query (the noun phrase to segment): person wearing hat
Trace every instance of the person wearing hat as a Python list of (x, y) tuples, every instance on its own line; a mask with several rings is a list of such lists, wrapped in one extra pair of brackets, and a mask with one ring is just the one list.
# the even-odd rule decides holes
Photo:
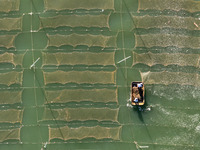
[(142, 85), (144, 84), (140, 83), (136, 85), (139, 87), (137, 88), (142, 88), (144, 86)]
[(138, 103), (138, 98), (135, 98), (134, 101), (136, 103)]

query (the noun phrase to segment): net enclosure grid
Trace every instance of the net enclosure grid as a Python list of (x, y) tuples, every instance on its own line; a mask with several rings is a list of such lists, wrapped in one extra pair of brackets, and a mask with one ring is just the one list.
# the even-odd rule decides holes
[[(200, 149), (200, 91), (200, 79), (199, 75), (200, 57), (200, 0), (195, 0), (0, 0), (0, 149), (9, 150), (33, 150), (78, 149), (83, 150), (96, 149), (107, 150), (136, 149), (167, 150)], [(129, 106), (131, 81), (143, 81), (145, 85), (145, 91), (146, 105), (140, 109), (134, 109)]]

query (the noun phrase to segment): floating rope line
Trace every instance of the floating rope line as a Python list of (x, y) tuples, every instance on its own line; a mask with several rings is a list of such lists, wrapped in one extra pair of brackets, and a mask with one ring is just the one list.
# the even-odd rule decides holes
[[(58, 124), (55, 116), (53, 112), (50, 104), (49, 104), (46, 96), (44, 87), (42, 88), (40, 89), (42, 89), (42, 93), (44, 96), (46, 103), (50, 110), (52, 116), (59, 130), (61, 135), (63, 138), (64, 140), (64, 136)], [(34, 70), (35, 75), (36, 76), (34, 76), (38, 83), (39, 87), (42, 87), (37, 77), (37, 75), (35, 71)], [(36, 12), (37, 12), (37, 9), (34, 4), (33, 0), (31, 0), (32, 5)], [(43, 24), (39, 15), (38, 16), (38, 17), (42, 27), (43, 27)], [(45, 29), (43, 29), (46, 35), (47, 37), (47, 31), (46, 33)], [(38, 59), (39, 61), (39, 57), (36, 61), (36, 63)]]
[[(44, 87), (40, 89), (42, 89), (42, 94), (43, 94), (47, 105), (50, 111), (54, 121), (55, 121), (56, 125), (57, 126), (59, 131), (62, 138), (64, 139), (64, 136), (61, 129), (60, 130), (60, 126), (59, 126), (55, 116), (52, 109), (50, 104), (47, 99), (47, 96), (46, 96)], [(40, 87), (41, 87), (41, 85), (35, 73), (35, 78), (37, 81)]]

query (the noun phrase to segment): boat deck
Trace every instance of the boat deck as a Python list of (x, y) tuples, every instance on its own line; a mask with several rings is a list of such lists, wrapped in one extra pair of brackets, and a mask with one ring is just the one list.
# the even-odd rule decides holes
[[(145, 102), (144, 97), (144, 85), (142, 82), (143, 86), (142, 87), (138, 87), (138, 84), (142, 83), (140, 82), (132, 82), (132, 97), (131, 104), (134, 105), (144, 105)], [(133, 101), (136, 99), (139, 101), (137, 102)]]

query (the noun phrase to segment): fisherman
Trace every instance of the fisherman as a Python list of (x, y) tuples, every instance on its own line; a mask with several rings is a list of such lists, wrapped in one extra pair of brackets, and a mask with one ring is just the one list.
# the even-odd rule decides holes
[(135, 98), (134, 101), (136, 103), (138, 103), (138, 98)]
[(136, 85), (139, 87), (137, 88), (142, 88), (144, 86), (142, 85), (144, 84), (140, 83)]

